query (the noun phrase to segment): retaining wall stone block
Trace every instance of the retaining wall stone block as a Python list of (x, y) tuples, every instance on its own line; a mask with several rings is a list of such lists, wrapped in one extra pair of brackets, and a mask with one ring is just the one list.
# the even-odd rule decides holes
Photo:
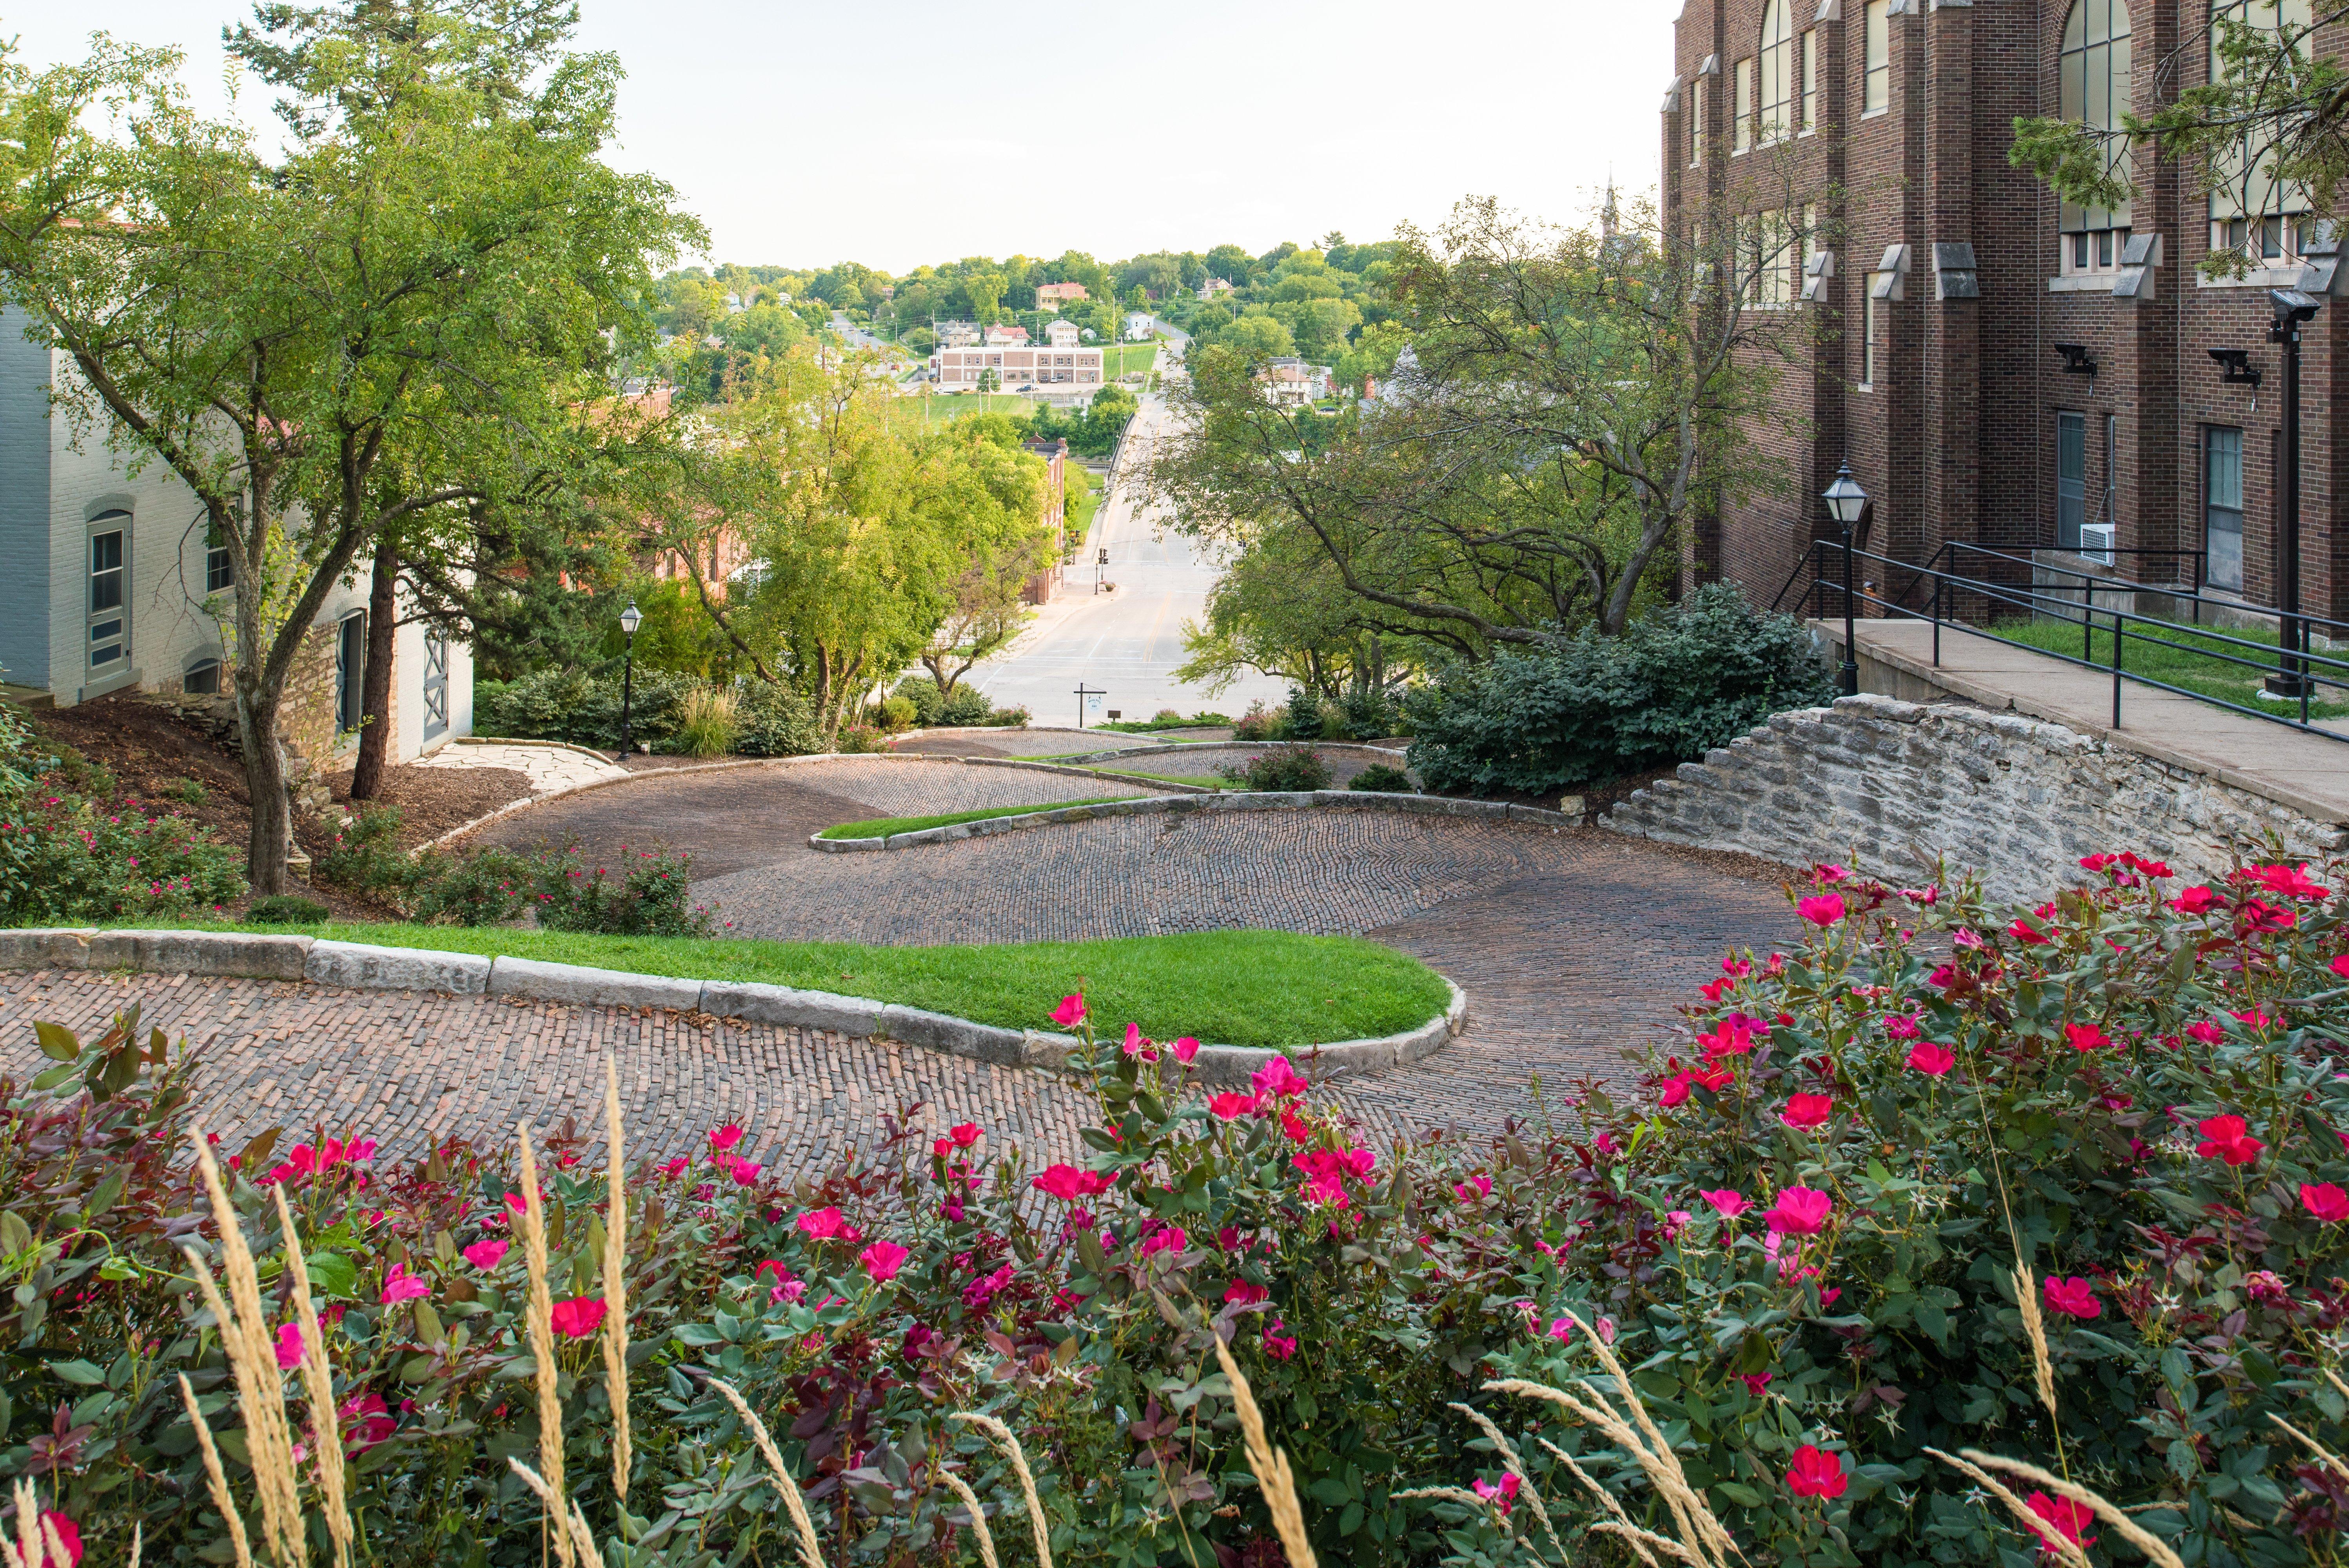
[(483, 995), (487, 989), (493, 961), (486, 956), (438, 951), (409, 949), (320, 940), (311, 947), (305, 962), (305, 977), (315, 983), (359, 989), (429, 990), (459, 995)]
[(307, 954), (315, 940), (305, 935), (160, 930), (119, 930), (97, 933), (90, 938), (88, 967), (286, 980), (305, 979)]
[(0, 969), (16, 970), (51, 969), (83, 969), (88, 967), (90, 942), (95, 934), (95, 928), (23, 928), (0, 930)]

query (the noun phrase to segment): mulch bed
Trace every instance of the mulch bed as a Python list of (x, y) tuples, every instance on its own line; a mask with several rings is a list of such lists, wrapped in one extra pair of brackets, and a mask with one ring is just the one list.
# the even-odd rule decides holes
[[(242, 847), (250, 830), (249, 801), (242, 763), (202, 730), (163, 707), (134, 697), (102, 697), (70, 707), (20, 710), (34, 730), (64, 761), (56, 779), (60, 789), (102, 802), (110, 811), (181, 817), (206, 828), (222, 843)], [(409, 765), (387, 769), (384, 800), (402, 810), (402, 843), (417, 845), (531, 792), (527, 776), (513, 769), (422, 769)], [(384, 919), (392, 912), (338, 888), (316, 881), (299, 893), (326, 906), (336, 918)], [(336, 823), (305, 815), (295, 821), (295, 839), (314, 860), (331, 844)], [(348, 769), (328, 780), (335, 802), (347, 807)], [(228, 912), (239, 916), (249, 901), (238, 901)]]
[[(369, 805), (397, 807), (401, 816), (398, 839), (403, 847), (415, 848), (533, 793), (529, 776), (517, 769), (426, 767), (406, 764), (385, 769), (380, 794)], [(353, 806), (348, 792), (353, 772), (346, 769), (328, 780), (333, 801), (347, 810)]]

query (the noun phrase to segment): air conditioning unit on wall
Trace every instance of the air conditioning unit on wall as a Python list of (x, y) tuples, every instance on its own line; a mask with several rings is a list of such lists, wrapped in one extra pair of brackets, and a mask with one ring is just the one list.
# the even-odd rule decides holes
[(2080, 555), (2106, 566), (2112, 564), (2116, 528), (2111, 523), (2084, 524), (2081, 529)]

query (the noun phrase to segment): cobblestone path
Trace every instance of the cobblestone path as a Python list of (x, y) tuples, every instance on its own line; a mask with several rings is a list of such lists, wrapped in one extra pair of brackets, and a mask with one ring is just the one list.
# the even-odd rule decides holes
[[(823, 855), (804, 848), (806, 833), (841, 820), (1106, 794), (1086, 779), (1006, 769), (876, 760), (703, 773), (590, 791), (495, 825), (507, 842), (550, 835), (689, 847), (721, 873), (697, 884), (750, 935), (913, 944), (1077, 938), (1242, 926), (1363, 934), (1418, 954), (1462, 985), (1472, 999), (1468, 1032), (1425, 1064), (1345, 1088), (1346, 1103), (1381, 1131), (1451, 1122), (1478, 1131), (1532, 1111), (1531, 1078), (1554, 1098), (1578, 1078), (1618, 1075), (1623, 1048), (1660, 1037), (1728, 947), (1785, 944), (1795, 933), (1774, 867), (1584, 830), (1375, 812), (1285, 811), (1095, 820), (887, 854)], [(36, 1071), (30, 1022), (49, 1017), (86, 1030), (135, 998), (150, 1021), (206, 1047), (202, 1095), (232, 1139), (274, 1123), (348, 1125), (405, 1150), (450, 1132), (502, 1141), (514, 1122), (598, 1124), (604, 1053), (616, 1055), (636, 1147), (681, 1152), (725, 1119), (751, 1128), (753, 1157), (792, 1172), (823, 1166), (850, 1142), (869, 1147), (900, 1101), (925, 1100), (930, 1125), (969, 1120), (1029, 1150), (1031, 1164), (1076, 1156), (1083, 1099), (1049, 1077), (885, 1044), (732, 1023), (492, 999), (340, 991), (250, 981), (45, 973), (0, 975), (0, 1073)]]

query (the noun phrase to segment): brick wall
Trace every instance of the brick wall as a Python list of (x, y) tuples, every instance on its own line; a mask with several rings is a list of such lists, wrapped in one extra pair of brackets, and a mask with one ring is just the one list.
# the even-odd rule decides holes
[[(1775, 593), (1807, 539), (1829, 532), (1816, 496), (1845, 459), (1876, 502), (1871, 549), (1921, 561), (1949, 540), (2019, 552), (2055, 542), (2057, 414), (2079, 412), (2087, 427), (2086, 518), (2099, 521), (2109, 480), (2118, 543), (2127, 549), (2199, 549), (2203, 544), (2202, 430), (2215, 424), (2244, 430), (2244, 599), (2271, 605), (2277, 595), (2275, 450), (2281, 400), (2280, 349), (2266, 342), (2267, 287), (2204, 284), (2198, 272), (2209, 242), (2207, 205), (2192, 170), (2137, 149), (2133, 233), (2162, 241), (2149, 298), (2059, 288), (2060, 208), (2045, 189), (2006, 160), (2016, 116), (2057, 113), (2059, 46), (2069, 7), (1904, 0), (1888, 19), (1889, 105), (1867, 114), (1861, 0), (1794, 0), (1793, 28), (1818, 43), (1824, 101), (1817, 125), (1780, 148), (1733, 154), (1733, 88), (1738, 61), (1755, 57), (1765, 0), (1690, 0), (1675, 27), (1673, 87), (1662, 118), (1665, 222), (1683, 239), (1704, 211), (1758, 212), (1785, 200), (1749, 172), (1767, 160), (1792, 170), (1820, 212), (1837, 274), (1808, 307), (1820, 346), (1815, 364), (1780, 371), (1772, 416), (1749, 433), (1788, 476), (1787, 494), (1736, 499), (1697, 524), (1682, 560), (1687, 581), (1724, 573), (1763, 598)], [(2302, 605), (2313, 614), (2349, 620), (2348, 443), (2334, 440), (2334, 407), (2349, 407), (2349, 297), (2329, 304), (2306, 332), (2302, 430)], [(2141, 113), (2208, 77), (2207, 0), (2129, 0), (2135, 107)], [(1903, 299), (1879, 303), (1878, 376), (1862, 386), (1861, 325), (1869, 274), (1894, 244), (1909, 247)], [(1972, 245), (1981, 297), (1936, 299), (1934, 243)], [(2227, 387), (2207, 348), (2248, 348), (2266, 384)], [(2055, 344), (2085, 345), (2097, 364), (2095, 377), (2062, 374)], [(1702, 167), (1689, 166), (1690, 116), (1702, 95), (1708, 138)], [(2349, 23), (2320, 34), (2318, 52), (2337, 56), (2349, 46)], [(2107, 472), (2106, 417), (2117, 455)]]

